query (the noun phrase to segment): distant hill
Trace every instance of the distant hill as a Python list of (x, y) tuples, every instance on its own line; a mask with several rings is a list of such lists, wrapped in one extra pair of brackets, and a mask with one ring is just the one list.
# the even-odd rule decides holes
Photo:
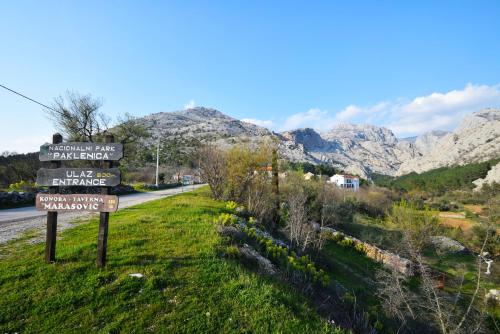
[[(397, 175), (402, 175), (414, 172), (419, 173), (441, 167), (466, 164), (473, 162), (480, 162), (500, 157), (500, 109), (484, 109), (466, 117), (455, 131), (432, 137), (427, 137), (427, 141), (431, 142), (430, 149), (426, 150), (420, 149), (422, 156), (413, 158), (402, 163), (396, 174)], [(418, 140), (414, 143), (418, 146)]]
[(461, 127), (452, 133), (444, 131), (431, 131), (416, 137), (399, 139), (387, 128), (366, 124), (362, 125), (346, 124), (334, 125), (329, 131), (321, 132), (308, 128), (276, 133), (262, 127), (235, 119), (211, 108), (196, 107), (180, 111), (155, 113), (139, 119), (154, 135), (148, 140), (152, 142), (159, 136), (164, 140), (170, 140), (187, 149), (196, 143), (213, 142), (226, 147), (239, 142), (255, 143), (265, 138), (274, 138), (278, 140), (281, 157), (294, 162), (306, 162), (316, 164), (329, 164), (339, 169), (368, 178), (373, 174), (402, 175), (413, 171), (420, 172), (440, 167), (468, 162), (483, 161), (500, 156), (500, 109), (487, 109), (474, 113), (464, 120)]
[(312, 161), (319, 163), (327, 162), (338, 168), (366, 178), (373, 173), (379, 173), (393, 175), (397, 170), (403, 161), (413, 158), (419, 154), (412, 143), (398, 140), (392, 132), (386, 128), (368, 125), (340, 124), (326, 132), (320, 133), (312, 129), (301, 129), (285, 132), (281, 134), (284, 141), (294, 143), (303, 147), (304, 153)]
[(500, 159), (494, 159), (488, 161), (463, 165), (459, 165), (450, 167), (443, 167), (418, 174), (414, 172), (398, 177), (393, 177), (385, 175), (373, 174), (372, 179), (376, 185), (391, 188), (395, 190), (401, 190), (408, 191), (415, 190), (442, 193), (452, 190), (471, 190), (476, 187), (474, 181), (485, 178), (493, 167), (500, 162)]
[(273, 134), (265, 128), (249, 123), (241, 121), (226, 115), (215, 109), (202, 107), (196, 107), (194, 108), (172, 112), (162, 112), (149, 115), (137, 120), (152, 132), (153, 136), (151, 139), (153, 142), (158, 135), (163, 139), (195, 139), (202, 142), (207, 141), (218, 141), (232, 143), (236, 140), (252, 140)]

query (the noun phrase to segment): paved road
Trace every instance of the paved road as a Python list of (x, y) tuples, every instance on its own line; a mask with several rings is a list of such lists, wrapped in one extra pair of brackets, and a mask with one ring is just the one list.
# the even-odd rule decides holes
[[(0, 210), (0, 244), (19, 237), (23, 233), (29, 230), (38, 230), (43, 231), (46, 227), (46, 212), (37, 211), (34, 206), (28, 207)], [(203, 185), (196, 185), (194, 186), (187, 186), (180, 188), (169, 189), (151, 192), (138, 193), (120, 196), (119, 201), (119, 209), (129, 207), (138, 204), (161, 198), (170, 196), (198, 188)], [(58, 230), (62, 230), (74, 226), (73, 222), (75, 219), (93, 215), (92, 213), (72, 212), (58, 214)]]

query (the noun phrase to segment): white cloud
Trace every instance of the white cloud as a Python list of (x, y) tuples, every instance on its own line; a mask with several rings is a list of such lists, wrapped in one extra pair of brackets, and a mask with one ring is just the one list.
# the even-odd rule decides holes
[(287, 130), (304, 127), (310, 127), (320, 130), (326, 130), (341, 122), (365, 123), (388, 127), (399, 136), (406, 136), (417, 135), (432, 130), (452, 130), (457, 127), (465, 115), (489, 107), (500, 107), (500, 84), (491, 86), (486, 85), (468, 84), (462, 89), (442, 93), (436, 92), (410, 100), (402, 98), (391, 101), (380, 102), (373, 105), (363, 106), (352, 104), (337, 113), (331, 113), (314, 108), (306, 112), (294, 114), (286, 119), (281, 130)]
[(184, 107), (184, 109), (191, 109), (196, 107), (196, 104), (194, 100), (190, 100)]
[(257, 125), (258, 126), (269, 128), (271, 128), (275, 125), (274, 124), (271, 120), (262, 120), (250, 118), (246, 118), (241, 120), (244, 122), (245, 122)]
[(444, 93), (433, 93), (429, 95), (418, 97), (407, 103), (398, 103), (391, 106), (391, 110), (384, 124), (399, 135), (413, 135), (436, 129), (451, 130), (455, 129), (466, 115), (484, 108), (500, 106), (500, 85), (493, 85), (495, 86), (467, 84), (462, 90), (454, 90)]

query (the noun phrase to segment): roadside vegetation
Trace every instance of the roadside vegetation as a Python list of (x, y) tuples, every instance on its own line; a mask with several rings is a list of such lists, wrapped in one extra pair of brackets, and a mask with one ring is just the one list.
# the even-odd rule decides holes
[[(344, 332), (320, 318), (305, 296), (300, 295), (291, 287), (272, 277), (259, 275), (256, 271), (243, 266), (233, 258), (221, 256), (222, 241), (216, 230), (213, 218), (227, 211), (225, 204), (210, 199), (206, 188), (200, 190), (128, 208), (111, 215), (109, 240), (108, 263), (105, 269), (100, 270), (95, 267), (97, 218), (62, 233), (58, 243), (56, 264), (48, 265), (43, 262), (44, 244), (28, 244), (23, 240), (1, 245), (0, 278), (0, 332), (40, 332), (47, 333), (78, 332), (205, 333), (226, 333), (243, 332), (266, 333), (340, 333)], [(142, 274), (135, 278), (130, 274)]]
[[(358, 315), (346, 322), (342, 312), (332, 312), (328, 315), (342, 325), (355, 331), (392, 332), (427, 332), (452, 333), (495, 332), (499, 323), (499, 308), (485, 298), (488, 291), (500, 285), (498, 265), (498, 224), (499, 194), (497, 185), (483, 187), (481, 192), (471, 193), (470, 181), (484, 176), (491, 165), (463, 166), (455, 173), (446, 172), (443, 177), (451, 186), (445, 189), (439, 185), (427, 188), (442, 171), (435, 171), (426, 182), (414, 181), (422, 188), (397, 188), (391, 185), (380, 186), (364, 184), (358, 192), (350, 192), (336, 188), (323, 177), (304, 180), (304, 166), (284, 161), (276, 162), (274, 143), (268, 142), (258, 146), (236, 145), (226, 151), (210, 145), (199, 150), (204, 158), (201, 167), (203, 177), (209, 184), (214, 198), (233, 201), (241, 208), (236, 215), (245, 219), (244, 213), (254, 219), (254, 228), (271, 236), (273, 245), (286, 244), (287, 253), (306, 258), (316, 270), (322, 270), (330, 281), (320, 288), (341, 309), (357, 308)], [(362, 242), (369, 243), (391, 258), (400, 257), (411, 264), (412, 275), (402, 274), (401, 264), (387, 265), (383, 255), (367, 255)], [(246, 243), (252, 234), (235, 219), (231, 225), (246, 236), (235, 234), (227, 241), (234, 247), (241, 249), (243, 239)], [(249, 243), (262, 255), (283, 271), (283, 264), (266, 248), (256, 243)], [(315, 296), (320, 289), (316, 283), (303, 279), (299, 286)], [(492, 260), (491, 274), (485, 274), (487, 261)], [(297, 286), (296, 280), (285, 277), (284, 281)], [(452, 189), (463, 197), (450, 198)], [(356, 238), (337, 236), (339, 231)], [(460, 250), (447, 248), (450, 244)], [(278, 174), (285, 169), (285, 175)]]

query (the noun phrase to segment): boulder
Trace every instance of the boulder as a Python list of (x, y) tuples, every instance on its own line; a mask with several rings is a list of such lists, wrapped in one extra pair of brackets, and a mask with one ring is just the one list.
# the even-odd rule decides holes
[(455, 254), (466, 254), (470, 252), (467, 248), (457, 241), (448, 237), (444, 236), (434, 236), (432, 237), (431, 238), (431, 242), (437, 250), (444, 252)]
[(261, 255), (253, 248), (247, 244), (242, 245), (244, 246), (239, 247), (240, 253), (243, 258), (250, 263), (258, 266), (259, 270), (267, 274), (272, 275), (276, 274), (276, 270), (274, 265), (272, 264), (270, 260), (266, 258)]
[(217, 228), (219, 234), (223, 236), (229, 237), (235, 240), (243, 240), (245, 237), (245, 233), (238, 228), (234, 226), (229, 226), (219, 225)]
[(500, 305), (500, 289), (490, 289), (488, 293), (485, 296), (486, 301), (495, 305)]

